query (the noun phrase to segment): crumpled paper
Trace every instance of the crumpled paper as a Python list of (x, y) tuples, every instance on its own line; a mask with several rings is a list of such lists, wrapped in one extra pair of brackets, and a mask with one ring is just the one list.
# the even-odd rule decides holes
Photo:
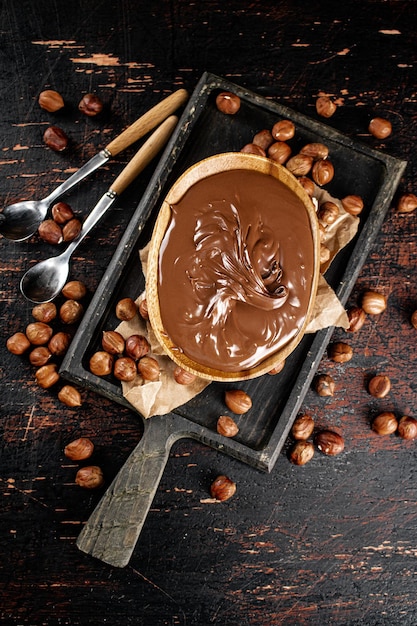
[[(164, 352), (156, 338), (149, 323), (137, 315), (133, 320), (126, 322), (121, 322), (116, 329), (125, 339), (134, 333), (146, 336), (151, 346), (151, 354), (159, 363), (161, 372), (160, 379), (155, 382), (143, 380), (138, 374), (132, 382), (122, 382), (123, 395), (130, 404), (146, 418), (156, 415), (164, 415), (189, 401), (209, 385), (210, 381), (197, 378), (191, 385), (180, 385), (174, 380), (173, 372), (177, 366)], [(346, 329), (349, 325), (347, 314), (341, 303), (323, 275), (336, 255), (355, 235), (358, 229), (359, 219), (347, 213), (339, 200), (332, 197), (324, 190), (316, 186), (314, 195), (319, 205), (326, 201), (336, 202), (340, 212), (335, 222), (327, 227), (324, 244), (330, 251), (330, 258), (321, 268), (315, 304), (311, 318), (307, 326), (306, 333), (312, 333), (331, 326), (339, 326)], [(139, 252), (144, 276), (146, 277), (149, 245)], [(136, 301), (138, 306), (145, 296), (143, 292)]]

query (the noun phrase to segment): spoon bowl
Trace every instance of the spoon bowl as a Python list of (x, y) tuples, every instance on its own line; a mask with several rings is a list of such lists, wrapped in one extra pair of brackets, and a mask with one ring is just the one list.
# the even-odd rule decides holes
[(12, 204), (4, 208), (2, 215), (3, 217), (0, 224), (0, 231), (3, 236), (14, 241), (22, 241), (32, 235), (37, 229), (45, 217), (50, 204), (42, 200), (38, 201), (23, 201)]
[(29, 300), (35, 303), (42, 303), (51, 301), (60, 293), (66, 282), (68, 277), (69, 271), (68, 254), (66, 252), (56, 257), (49, 258), (35, 265), (26, 272), (21, 281), (20, 288), (24, 296)]

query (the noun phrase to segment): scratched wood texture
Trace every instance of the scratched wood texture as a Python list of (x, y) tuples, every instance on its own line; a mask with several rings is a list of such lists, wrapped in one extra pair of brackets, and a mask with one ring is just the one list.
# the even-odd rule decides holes
[[(32, 262), (57, 252), (34, 237), (19, 244), (0, 239), (1, 348), (0, 493), (0, 622), (13, 626), (108, 624), (205, 626), (209, 625), (367, 625), (416, 624), (417, 526), (417, 442), (377, 436), (370, 430), (370, 418), (382, 409), (416, 416), (417, 370), (416, 332), (408, 321), (417, 304), (415, 273), (417, 253), (417, 214), (397, 215), (393, 205), (348, 302), (354, 305), (365, 287), (376, 288), (389, 297), (387, 312), (368, 321), (360, 333), (349, 338), (355, 357), (343, 367), (324, 358), (319, 369), (335, 376), (338, 392), (327, 401), (310, 391), (302, 408), (314, 415), (318, 425), (338, 429), (346, 439), (345, 453), (333, 459), (318, 454), (302, 469), (289, 464), (286, 446), (269, 476), (188, 439), (175, 445), (131, 562), (125, 569), (114, 569), (79, 552), (74, 540), (103, 493), (83, 491), (73, 483), (78, 465), (64, 458), (63, 446), (78, 435), (90, 436), (96, 445), (94, 461), (103, 467), (107, 483), (114, 477), (142, 435), (141, 422), (133, 412), (84, 391), (82, 409), (67, 409), (57, 400), (56, 391), (38, 389), (28, 359), (11, 355), (5, 349), (6, 338), (31, 322), (31, 307), (19, 293), (18, 280)], [(356, 139), (410, 161), (397, 193), (416, 192), (417, 86), (415, 29), (417, 4), (406, 0), (325, 2), (293, 0), (249, 2), (169, 2), (122, 0), (75, 2), (1, 0), (0, 7), (0, 201), (3, 205), (19, 199), (43, 196), (145, 110), (179, 86), (192, 90), (205, 69), (310, 115), (319, 91), (335, 97), (341, 106), (329, 123)], [(84, 280), (92, 294), (149, 179), (152, 168), (147, 169), (75, 254), (70, 276)], [(81, 216), (98, 199), (133, 153), (133, 148), (115, 158), (71, 195), (70, 202)], [(222, 472), (237, 481), (237, 494), (230, 502), (214, 505), (206, 502), (211, 479)], [(72, 137), (69, 151), (58, 155), (43, 147), (42, 132), (54, 120)], [(38, 109), (37, 94), (46, 87), (59, 90), (68, 104), (64, 112), (53, 115)], [(376, 401), (366, 393), (366, 380), (376, 371), (390, 375), (393, 389), (388, 399)], [(86, 119), (77, 110), (78, 100), (87, 91), (97, 91), (106, 103), (101, 118)], [(366, 134), (367, 121), (373, 112), (389, 117), (393, 124), (393, 136), (381, 143)], [(335, 331), (334, 338), (345, 339), (343, 331)]]

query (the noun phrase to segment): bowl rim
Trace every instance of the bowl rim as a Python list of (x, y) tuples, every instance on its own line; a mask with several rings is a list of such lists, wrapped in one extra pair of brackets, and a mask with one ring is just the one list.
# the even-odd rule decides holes
[[(197, 162), (180, 175), (170, 188), (163, 201), (157, 217), (150, 242), (146, 276), (146, 295), (150, 325), (158, 342), (166, 355), (170, 357), (177, 365), (201, 378), (213, 381), (228, 382), (248, 380), (268, 373), (291, 354), (303, 338), (314, 309), (320, 273), (320, 243), (319, 226), (315, 207), (311, 198), (297, 179), (288, 169), (269, 158), (248, 153), (234, 152), (225, 152), (208, 157)], [(313, 275), (309, 301), (305, 318), (296, 335), (279, 349), (252, 367), (234, 372), (228, 372), (202, 365), (187, 356), (171, 340), (165, 331), (160, 312), (158, 286), (159, 264), (159, 252), (162, 241), (171, 220), (171, 205), (179, 202), (188, 189), (199, 181), (212, 175), (226, 171), (243, 169), (253, 170), (270, 175), (284, 183), (288, 187), (299, 197), (309, 217), (313, 243)]]

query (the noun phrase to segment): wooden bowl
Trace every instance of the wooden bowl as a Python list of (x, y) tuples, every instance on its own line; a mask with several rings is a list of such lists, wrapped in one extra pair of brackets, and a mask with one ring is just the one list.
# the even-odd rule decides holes
[[(147, 269), (146, 292), (150, 323), (158, 341), (166, 354), (179, 366), (201, 378), (218, 381), (240, 381), (254, 378), (269, 372), (288, 357), (302, 339), (314, 306), (320, 270), (320, 243), (318, 223), (315, 208), (310, 197), (294, 176), (284, 167), (264, 157), (250, 154), (236, 152), (219, 154), (205, 159), (192, 166), (178, 178), (163, 201), (154, 229), (150, 244)], [(188, 357), (172, 342), (165, 331), (159, 303), (158, 285), (159, 259), (160, 246), (171, 219), (171, 205), (177, 204), (190, 187), (205, 178), (229, 170), (251, 170), (272, 176), (288, 187), (302, 202), (309, 220), (314, 254), (312, 283), (306, 317), (297, 334), (286, 344), (250, 369), (232, 372), (208, 367), (197, 362)]]

